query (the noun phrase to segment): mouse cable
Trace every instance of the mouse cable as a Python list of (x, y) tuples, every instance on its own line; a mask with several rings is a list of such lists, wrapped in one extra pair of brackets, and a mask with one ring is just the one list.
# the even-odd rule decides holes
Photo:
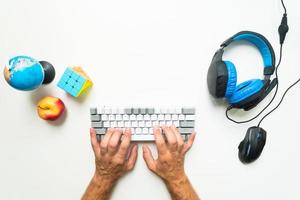
[(270, 111), (265, 115), (264, 116), (260, 121), (259, 120), (258, 127), (259, 127), (263, 120), (268, 116), (280, 106), (284, 99), (288, 91), (292, 88), (297, 84), (300, 82), (300, 78), (296, 81), (286, 89), (281, 99), (277, 105)]
[[(271, 105), (275, 98), (278, 92), (279, 85), (278, 70), (279, 67), (281, 63), (282, 57), (282, 51), (283, 45), (285, 38), (287, 31), (288, 33), (289, 28), (287, 24), (287, 10), (283, 0), (281, 0), (281, 3), (284, 10), (284, 13), (282, 18), (281, 23), (278, 30), (279, 31), (280, 41), (280, 54), (278, 63), (275, 69), (275, 74), (277, 81), (277, 82), (274, 94), (272, 98), (268, 104), (255, 116), (247, 120), (243, 121), (237, 121), (230, 117), (229, 118), (228, 112), (234, 107), (230, 106), (228, 107), (225, 112), (227, 119), (237, 124), (241, 124), (250, 122), (257, 118), (258, 117)], [(266, 114), (269, 115), (270, 113)], [(266, 116), (262, 117), (265, 118)]]

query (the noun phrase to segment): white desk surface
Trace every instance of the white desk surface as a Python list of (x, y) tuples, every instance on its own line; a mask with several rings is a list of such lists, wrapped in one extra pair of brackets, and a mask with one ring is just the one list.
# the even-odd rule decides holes
[[(193, 147), (186, 157), (186, 170), (195, 188), (203, 199), (212, 200), (220, 199), (227, 200), (262, 200), (299, 199), (300, 159), (299, 109), (300, 87), (296, 87), (287, 96), (282, 106), (263, 123), (262, 127), (268, 131), (267, 143), (260, 159), (252, 165), (244, 165), (239, 162), (237, 155), (237, 146), (243, 138), (248, 127), (257, 123), (256, 121), (247, 125), (236, 125), (227, 120), (224, 115), (225, 107), (213, 101), (207, 92), (206, 75), (211, 59), (221, 42), (240, 30), (253, 30), (263, 34), (271, 41), (277, 56), (279, 48), (277, 30), (283, 11), (279, 0), (269, 0), (183, 1), (161, 0), (143, 1), (139, 0), (87, 1), (74, 0), (70, 1), (52, 0), (45, 1), (35, 0), (20, 1), (14, 0), (1, 0), (0, 5), (0, 22), (1, 26), (0, 43), (0, 62), (3, 67), (11, 56), (22, 54), (29, 55), (41, 60), (48, 60), (56, 67), (57, 75), (54, 82), (33, 92), (22, 92), (12, 89), (5, 81), (2, 74), (0, 80), (0, 125), (0, 199), (11, 200), (25, 199), (30, 200), (69, 200), (80, 199), (93, 173), (94, 167), (93, 156), (89, 140), (89, 107), (93, 105), (124, 106), (157, 106), (155, 107), (189, 105), (197, 107), (197, 137)], [(142, 157), (140, 147), (138, 160), (134, 170), (119, 182), (113, 193), (112, 200), (163, 200), (170, 198), (163, 183), (147, 169)], [(284, 48), (284, 58), (279, 72), (281, 81), (279, 94), (300, 75), (299, 61), (300, 43), (299, 35), (300, 29), (299, 1), (286, 1), (290, 28)], [(262, 77), (262, 60), (259, 53), (255, 48), (244, 43), (228, 50), (224, 56), (236, 64), (240, 81), (251, 78)], [(65, 68), (74, 65), (81, 65), (92, 78), (95, 84), (87, 97), (77, 100), (68, 96), (62, 91), (56, 85)], [(61, 98), (67, 106), (67, 114), (63, 119), (55, 123), (48, 123), (38, 118), (35, 107), (38, 99), (46, 95), (53, 95)], [(235, 117), (239, 119), (245, 119), (254, 115), (268, 102), (269, 98), (258, 107), (249, 113), (238, 112)]]

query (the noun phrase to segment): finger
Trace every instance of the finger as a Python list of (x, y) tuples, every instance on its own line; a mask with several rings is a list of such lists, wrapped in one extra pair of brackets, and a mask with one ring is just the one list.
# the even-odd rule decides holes
[(147, 166), (151, 171), (155, 171), (155, 161), (154, 159), (151, 151), (147, 145), (143, 145), (143, 157), (145, 161)]
[(189, 138), (186, 144), (184, 145), (183, 149), (182, 153), (183, 151), (183, 155), (184, 154), (189, 151), (189, 150), (192, 146), (195, 139), (196, 134), (194, 131)]
[(121, 158), (125, 158), (127, 154), (128, 150), (130, 146), (131, 138), (131, 131), (128, 127), (124, 132), (124, 135), (123, 135), (119, 150), (118, 149), (118, 153)]
[(171, 129), (174, 134), (176, 138), (179, 150), (182, 150), (184, 143), (183, 139), (179, 131), (175, 126), (176, 125), (172, 125), (171, 128)]
[(126, 164), (126, 169), (127, 171), (131, 171), (134, 167), (137, 159), (138, 153), (138, 147), (136, 143), (132, 148), (130, 152), (130, 154)]
[(164, 154), (167, 150), (167, 149), (166, 145), (165, 140), (162, 135), (161, 130), (160, 128), (156, 127), (154, 127), (154, 133), (155, 141), (157, 148), (159, 154)]
[(168, 145), (171, 151), (176, 151), (177, 149), (177, 140), (175, 135), (171, 129), (170, 127), (164, 126), (162, 128), (165, 134), (167, 139)]
[(114, 155), (118, 150), (118, 148), (119, 146), (122, 133), (119, 129), (115, 129), (115, 130), (112, 135), (109, 141), (108, 146), (108, 152), (110, 155)]
[(90, 131), (90, 135), (92, 148), (96, 157), (98, 157), (100, 154), (100, 146), (96, 136), (96, 132), (95, 129), (91, 128)]
[(112, 129), (108, 129), (108, 130), (105, 135), (102, 141), (100, 142), (101, 154), (103, 154), (107, 153), (108, 149), (108, 143), (114, 131), (113, 127)]

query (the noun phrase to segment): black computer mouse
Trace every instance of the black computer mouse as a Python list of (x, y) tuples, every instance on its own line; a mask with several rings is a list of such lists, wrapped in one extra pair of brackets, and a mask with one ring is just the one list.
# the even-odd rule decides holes
[(241, 162), (246, 164), (255, 161), (261, 154), (265, 145), (266, 141), (266, 132), (263, 128), (253, 126), (255, 127), (251, 127), (248, 129), (244, 139), (239, 145), (239, 158)]

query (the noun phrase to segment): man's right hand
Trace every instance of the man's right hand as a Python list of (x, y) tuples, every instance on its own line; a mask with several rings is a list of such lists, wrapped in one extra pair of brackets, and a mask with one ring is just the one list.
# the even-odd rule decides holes
[(165, 135), (165, 139), (162, 133), (160, 128), (156, 127), (154, 129), (155, 140), (158, 152), (158, 158), (155, 160), (152, 155), (151, 151), (147, 145), (143, 145), (143, 156), (146, 163), (149, 169), (164, 180), (173, 200), (199, 200), (198, 196), (195, 192), (186, 175), (184, 169), (184, 158), (187, 151), (191, 148), (195, 138), (195, 132), (192, 133), (188, 141), (185, 144), (177, 128), (174, 126), (169, 127), (163, 126), (162, 129)]

